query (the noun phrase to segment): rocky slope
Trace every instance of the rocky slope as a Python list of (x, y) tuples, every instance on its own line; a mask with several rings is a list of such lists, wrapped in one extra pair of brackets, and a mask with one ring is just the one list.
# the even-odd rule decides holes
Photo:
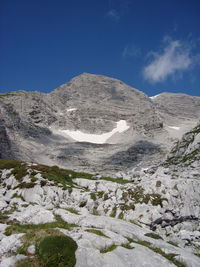
[[(107, 266), (111, 267), (138, 266), (189, 266), (196, 267), (200, 265), (200, 160), (200, 124), (184, 135), (181, 141), (177, 142), (168, 157), (160, 166), (140, 169), (136, 168), (120, 174), (121, 178), (113, 178), (76, 172), (37, 164), (14, 161), (0, 160), (1, 178), (0, 190), (2, 195), (0, 203), (1, 215), (0, 253), (1, 261), (0, 266), (39, 266), (45, 263), (52, 264), (55, 254), (47, 260), (42, 252), (42, 245), (49, 236), (57, 240), (59, 236), (72, 238), (77, 244), (70, 253), (71, 258), (75, 255), (75, 263), (69, 266)], [(60, 262), (63, 258), (67, 255), (61, 255)]]
[(164, 158), (175, 138), (180, 139), (183, 133), (196, 124), (200, 110), (200, 98), (188, 96), (163, 94), (155, 98), (150, 98), (140, 91), (129, 86), (118, 80), (103, 76), (84, 73), (80, 75), (48, 94), (33, 92), (17, 91), (4, 94), (0, 94), (0, 112), (1, 116), (0, 125), (1, 132), (0, 157), (24, 160), (74, 169), (88, 171), (95, 173), (99, 172), (107, 174), (138, 166), (148, 167)]

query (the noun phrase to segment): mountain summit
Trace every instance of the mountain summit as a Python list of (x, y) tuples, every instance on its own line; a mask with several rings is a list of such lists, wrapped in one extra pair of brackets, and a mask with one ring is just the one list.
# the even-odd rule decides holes
[(83, 73), (48, 94), (33, 92), (17, 91), (4, 94), (0, 94), (0, 106), (1, 118), (0, 123), (1, 131), (0, 158), (6, 158), (19, 159), (81, 170), (89, 170), (93, 172), (104, 171), (114, 171), (141, 165), (146, 166), (150, 164), (159, 162), (170, 148), (174, 140), (178, 139), (189, 129), (197, 123), (200, 112), (200, 97), (195, 97), (177, 94), (162, 94), (154, 98), (150, 98), (142, 92), (125, 84), (119, 80), (99, 75)]

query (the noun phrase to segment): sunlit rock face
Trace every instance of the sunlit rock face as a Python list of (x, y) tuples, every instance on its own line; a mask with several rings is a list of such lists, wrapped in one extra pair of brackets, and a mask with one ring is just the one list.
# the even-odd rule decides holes
[[(139, 166), (147, 167), (160, 162), (169, 150), (174, 140), (180, 139), (183, 133), (195, 125), (198, 120), (198, 115), (200, 111), (200, 98), (191, 96), (166, 93), (150, 98), (142, 92), (127, 85), (116, 79), (98, 75), (83, 73), (48, 94), (33, 92), (17, 91), (4, 94), (0, 94), (0, 108), (1, 116), (0, 125), (2, 141), (0, 145), (2, 147), (0, 157), (27, 160), (52, 165), (56, 165), (84, 171), (111, 173)], [(196, 105), (191, 105), (192, 101)]]

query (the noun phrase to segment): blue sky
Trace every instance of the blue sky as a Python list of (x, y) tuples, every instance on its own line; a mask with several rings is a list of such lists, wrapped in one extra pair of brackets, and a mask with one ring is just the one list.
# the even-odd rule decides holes
[(143, 91), (150, 96), (164, 91), (179, 92), (200, 96), (200, 0), (194, 0), (74, 0), (0, 0), (0, 93), (15, 90), (41, 91), (48, 92), (71, 79), (71, 78), (84, 72), (105, 75), (119, 79), (130, 85)]

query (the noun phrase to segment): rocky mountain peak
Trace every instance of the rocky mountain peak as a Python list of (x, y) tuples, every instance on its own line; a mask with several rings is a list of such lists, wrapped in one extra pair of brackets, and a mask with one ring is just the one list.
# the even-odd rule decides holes
[(1, 123), (1, 127), (4, 131), (2, 144), (10, 148), (8, 153), (1, 152), (1, 157), (7, 157), (7, 154), (12, 154), (14, 158), (41, 162), (65, 167), (69, 165), (79, 170), (102, 171), (114, 171), (142, 164), (146, 166), (158, 162), (165, 157), (175, 139), (181, 137), (183, 133), (196, 124), (198, 115), (200, 111), (200, 98), (195, 97), (164, 94), (152, 99), (142, 92), (116, 79), (100, 75), (83, 73), (48, 94), (37, 92), (12, 92), (0, 95), (0, 111), (4, 119)]

